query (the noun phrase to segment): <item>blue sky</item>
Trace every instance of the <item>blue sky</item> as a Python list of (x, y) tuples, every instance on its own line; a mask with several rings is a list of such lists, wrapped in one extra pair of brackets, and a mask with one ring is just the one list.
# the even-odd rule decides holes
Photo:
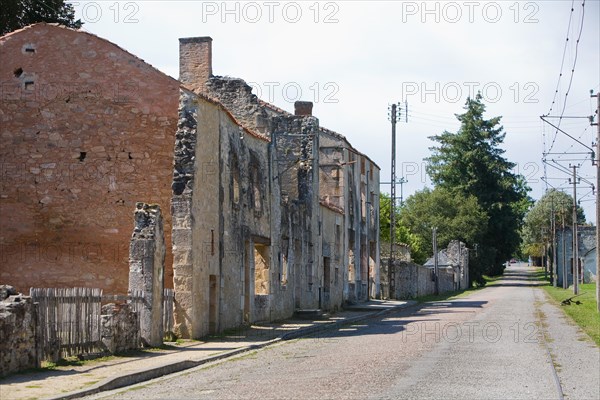
[[(600, 85), (600, 9), (598, 0), (563, 1), (320, 1), (258, 1), (254, 2), (218, 1), (89, 1), (75, 3), (77, 17), (83, 20), (85, 30), (112, 41), (177, 79), (178, 74), (178, 37), (211, 36), (213, 40), (213, 73), (244, 78), (262, 98), (292, 112), (294, 100), (314, 101), (313, 112), (324, 126), (345, 135), (355, 147), (367, 154), (382, 168), (382, 181), (389, 182), (390, 148), (390, 124), (387, 117), (389, 103), (408, 101), (408, 121), (398, 125), (397, 172), (408, 180), (403, 189), (405, 197), (428, 185), (422, 160), (430, 154), (430, 136), (459, 128), (453, 114), (461, 112), (467, 96), (481, 89), (487, 104), (488, 117), (500, 115), (506, 132), (505, 155), (528, 180), (534, 198), (539, 198), (545, 189), (542, 153), (553, 147), (547, 159), (559, 168), (581, 163), (581, 175), (594, 183), (595, 171), (587, 155), (564, 152), (584, 153), (588, 150), (542, 122), (539, 115), (589, 116), (595, 112), (597, 100), (590, 98), (590, 91), (598, 92)], [(563, 119), (560, 127), (590, 147), (597, 131), (584, 119)], [(584, 181), (578, 191), (588, 220), (595, 221), (594, 197)], [(547, 167), (548, 180), (554, 187), (570, 189), (566, 174), (553, 167)], [(381, 190), (389, 192), (389, 184)]]

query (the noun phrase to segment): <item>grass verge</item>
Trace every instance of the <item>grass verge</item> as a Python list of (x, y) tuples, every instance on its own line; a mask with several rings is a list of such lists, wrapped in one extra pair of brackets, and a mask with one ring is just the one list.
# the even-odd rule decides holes
[[(597, 310), (597, 304), (595, 296), (596, 285), (592, 283), (580, 285), (580, 295), (574, 298), (570, 305), (561, 305), (561, 309), (585, 332), (589, 335), (598, 346), (600, 346), (600, 316)], [(566, 289), (556, 288), (548, 284), (543, 287), (550, 297), (559, 304), (564, 300), (573, 296), (572, 288)], [(579, 305), (574, 302), (579, 300)]]

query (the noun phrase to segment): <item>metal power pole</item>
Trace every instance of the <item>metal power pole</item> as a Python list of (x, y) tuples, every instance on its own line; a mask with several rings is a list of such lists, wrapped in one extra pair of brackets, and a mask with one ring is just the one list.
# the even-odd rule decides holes
[(395, 231), (395, 213), (396, 185), (396, 132), (397, 112), (397, 108), (396, 104), (392, 104), (390, 117), (392, 128), (391, 159), (391, 180), (390, 203), (390, 252), (388, 268), (389, 298), (393, 298), (395, 291), (395, 286), (393, 270), (394, 251)]
[(590, 97), (597, 97), (597, 108), (596, 115), (599, 120), (594, 124), (593, 119), (590, 121), (592, 125), (596, 125), (597, 129), (596, 148), (596, 166), (597, 170), (596, 189), (596, 291), (597, 311), (600, 312), (600, 251), (599, 253), (600, 245), (600, 169), (600, 159), (599, 161), (600, 153), (600, 92)]
[(573, 236), (572, 244), (573, 248), (572, 255), (573, 253), (573, 292), (575, 295), (579, 294), (579, 269), (578, 246), (578, 236), (577, 213), (577, 192), (576, 188), (577, 182), (577, 165), (573, 165), (573, 176), (572, 180), (573, 186)]
[[(390, 119), (392, 127), (391, 169), (390, 208), (390, 254), (388, 267), (389, 295), (392, 299), (392, 295), (395, 291), (395, 285), (393, 272), (394, 250), (395, 235), (396, 213), (396, 184), (401, 183), (401, 202), (403, 201), (402, 184), (408, 182), (403, 178), (399, 181), (396, 180), (396, 125), (398, 117), (401, 115), (402, 108), (399, 103), (397, 104), (392, 104), (390, 108)], [(408, 113), (407, 104), (405, 101), (405, 119), (408, 123)]]

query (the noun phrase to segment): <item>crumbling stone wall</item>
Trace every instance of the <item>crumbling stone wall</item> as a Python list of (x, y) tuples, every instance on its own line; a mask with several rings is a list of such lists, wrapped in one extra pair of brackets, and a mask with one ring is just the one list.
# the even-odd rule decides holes
[(455, 283), (456, 289), (465, 289), (468, 287), (469, 279), (469, 251), (464, 243), (457, 240), (452, 240), (448, 245), (446, 249), (446, 254), (449, 260), (453, 260), (453, 266), (455, 277)]
[(319, 165), (321, 172), (319, 193), (321, 202), (344, 210), (344, 247), (343, 254), (346, 273), (344, 285), (344, 299), (349, 302), (362, 301), (370, 297), (380, 297), (380, 279), (379, 262), (380, 254), (379, 231), (379, 167), (366, 156), (353, 148), (344, 136), (324, 128), (319, 129)]
[(2, 286), (0, 290), (0, 376), (5, 376), (12, 373), (29, 368), (35, 368), (40, 366), (39, 350), (38, 346), (39, 340), (39, 329), (37, 325), (37, 309), (30, 296), (17, 295), (12, 287)]
[(127, 304), (120, 304), (110, 303), (102, 306), (101, 321), (101, 340), (107, 351), (113, 354), (120, 353), (140, 348), (142, 343), (140, 333), (140, 313), (136, 312)]
[[(177, 334), (184, 337), (199, 337), (237, 326), (255, 319), (253, 313), (255, 292), (254, 243), (265, 245), (270, 265), (276, 251), (271, 244), (272, 213), (271, 207), (269, 167), (270, 159), (268, 138), (243, 128), (219, 103), (186, 90), (182, 90), (175, 150), (175, 166), (172, 201), (175, 285), (175, 329)], [(267, 268), (263, 280), (275, 283), (274, 268)], [(267, 284), (266, 300), (268, 304), (275, 284)]]
[[(395, 281), (395, 292), (390, 294), (390, 298), (395, 299), (412, 299), (418, 297), (435, 294), (435, 284), (433, 268), (427, 267), (410, 262), (395, 260), (393, 266), (392, 276)], [(439, 294), (457, 290), (455, 281), (456, 273), (452, 267), (441, 267), (439, 270)], [(388, 270), (388, 259), (382, 258), (381, 272), (382, 284), (385, 288), (383, 291), (387, 294), (389, 289)]]
[[(237, 78), (216, 76), (212, 76), (205, 82), (204, 91), (202, 93), (219, 100), (235, 117), (242, 125), (269, 138), (272, 129), (271, 117), (277, 114), (269, 111), (252, 91), (252, 89), (244, 80)], [(199, 80), (202, 75), (198, 76)]]
[[(41, 23), (0, 37), (0, 117), (0, 223), (2, 230), (0, 241), (0, 280), (13, 282), (19, 291), (25, 291), (32, 287), (100, 287), (107, 293), (124, 293), (128, 287), (128, 246), (130, 235), (130, 211), (140, 198), (168, 209), (171, 197), (173, 147), (180, 83), (115, 45), (87, 32)], [(165, 281), (171, 287), (171, 221), (168, 212), (165, 216), (166, 262)]]
[(129, 262), (130, 266), (129, 277), (129, 293), (136, 291), (141, 291), (143, 298), (143, 303), (140, 310), (140, 334), (145, 345), (157, 347), (161, 345), (164, 334), (163, 325), (163, 304), (164, 270), (165, 249), (162, 214), (159, 206), (142, 203), (137, 203), (134, 215), (135, 225), (131, 240)]
[(319, 189), (319, 162), (318, 151), (319, 147), (318, 120), (311, 116), (294, 116), (289, 114), (272, 117), (272, 134), (277, 161), (274, 170), (280, 185), (281, 195), (280, 199), (282, 240), (295, 244), (287, 247), (287, 253), (281, 254), (288, 258), (293, 266), (294, 308), (314, 308), (324, 305), (319, 303), (322, 293), (323, 271), (321, 267), (322, 230), (319, 225), (320, 218)]
[[(325, 268), (326, 254), (332, 256), (330, 243), (323, 241), (324, 217), (321, 213), (319, 178), (320, 168), (320, 139), (324, 134), (316, 118), (310, 115), (311, 104), (301, 102), (295, 116), (257, 98), (242, 79), (213, 76), (211, 66), (212, 42), (209, 37), (180, 39), (180, 80), (193, 91), (182, 94), (173, 188), (174, 248), (177, 323), (180, 334), (195, 336), (258, 320), (286, 318), (297, 308), (329, 307), (338, 302), (336, 291), (334, 301), (325, 297), (326, 279), (332, 280), (332, 269)], [(355, 295), (362, 300), (367, 299), (369, 282), (373, 282), (373, 296), (378, 293), (378, 211), (371, 199), (378, 196), (378, 167), (348, 144), (342, 136), (331, 132), (346, 161), (342, 182), (351, 182), (353, 197), (346, 196), (356, 217), (351, 220), (346, 215), (340, 220), (339, 247), (344, 249), (344, 256), (337, 255), (336, 265), (342, 265), (350, 259), (349, 248), (356, 252)], [(346, 293), (347, 274), (343, 271), (335, 287)], [(205, 165), (216, 165), (212, 172), (205, 171)]]

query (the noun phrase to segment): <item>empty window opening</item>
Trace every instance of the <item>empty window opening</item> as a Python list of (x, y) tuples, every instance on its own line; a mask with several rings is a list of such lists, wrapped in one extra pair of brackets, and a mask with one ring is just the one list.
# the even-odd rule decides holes
[(269, 258), (269, 246), (259, 244), (255, 244), (254, 247), (255, 287), (255, 295), (267, 295), (270, 293)]
[(364, 187), (362, 188), (361, 189), (361, 216), (363, 220), (366, 219), (367, 210), (366, 199), (366, 195), (364, 191)]
[(34, 88), (34, 82), (32, 81), (26, 81), (25, 83), (24, 81), (25, 90), (33, 90)]
[(85, 160), (87, 153), (88, 152), (80, 152), (80, 154), (78, 158), (79, 161), (82, 162)]
[(286, 286), (288, 282), (288, 274), (289, 268), (288, 259), (286, 255), (282, 255), (281, 278), (281, 284), (282, 286)]
[(254, 207), (256, 211), (260, 211), (262, 206), (261, 197), (260, 183), (258, 169), (257, 167), (253, 167), (252, 170), (252, 180), (254, 203)]
[(18, 68), (14, 70), (14, 73), (13, 71), (15, 77), (17, 78), (21, 77), (22, 73), (23, 75), (23, 70), (22, 68)]
[(239, 204), (240, 196), (240, 178), (237, 158), (234, 156), (231, 161), (231, 174), (232, 184), (231, 197), (232, 201), (235, 205)]
[(25, 49), (25, 52), (28, 53), (35, 53), (35, 48), (31, 46), (27, 46)]

